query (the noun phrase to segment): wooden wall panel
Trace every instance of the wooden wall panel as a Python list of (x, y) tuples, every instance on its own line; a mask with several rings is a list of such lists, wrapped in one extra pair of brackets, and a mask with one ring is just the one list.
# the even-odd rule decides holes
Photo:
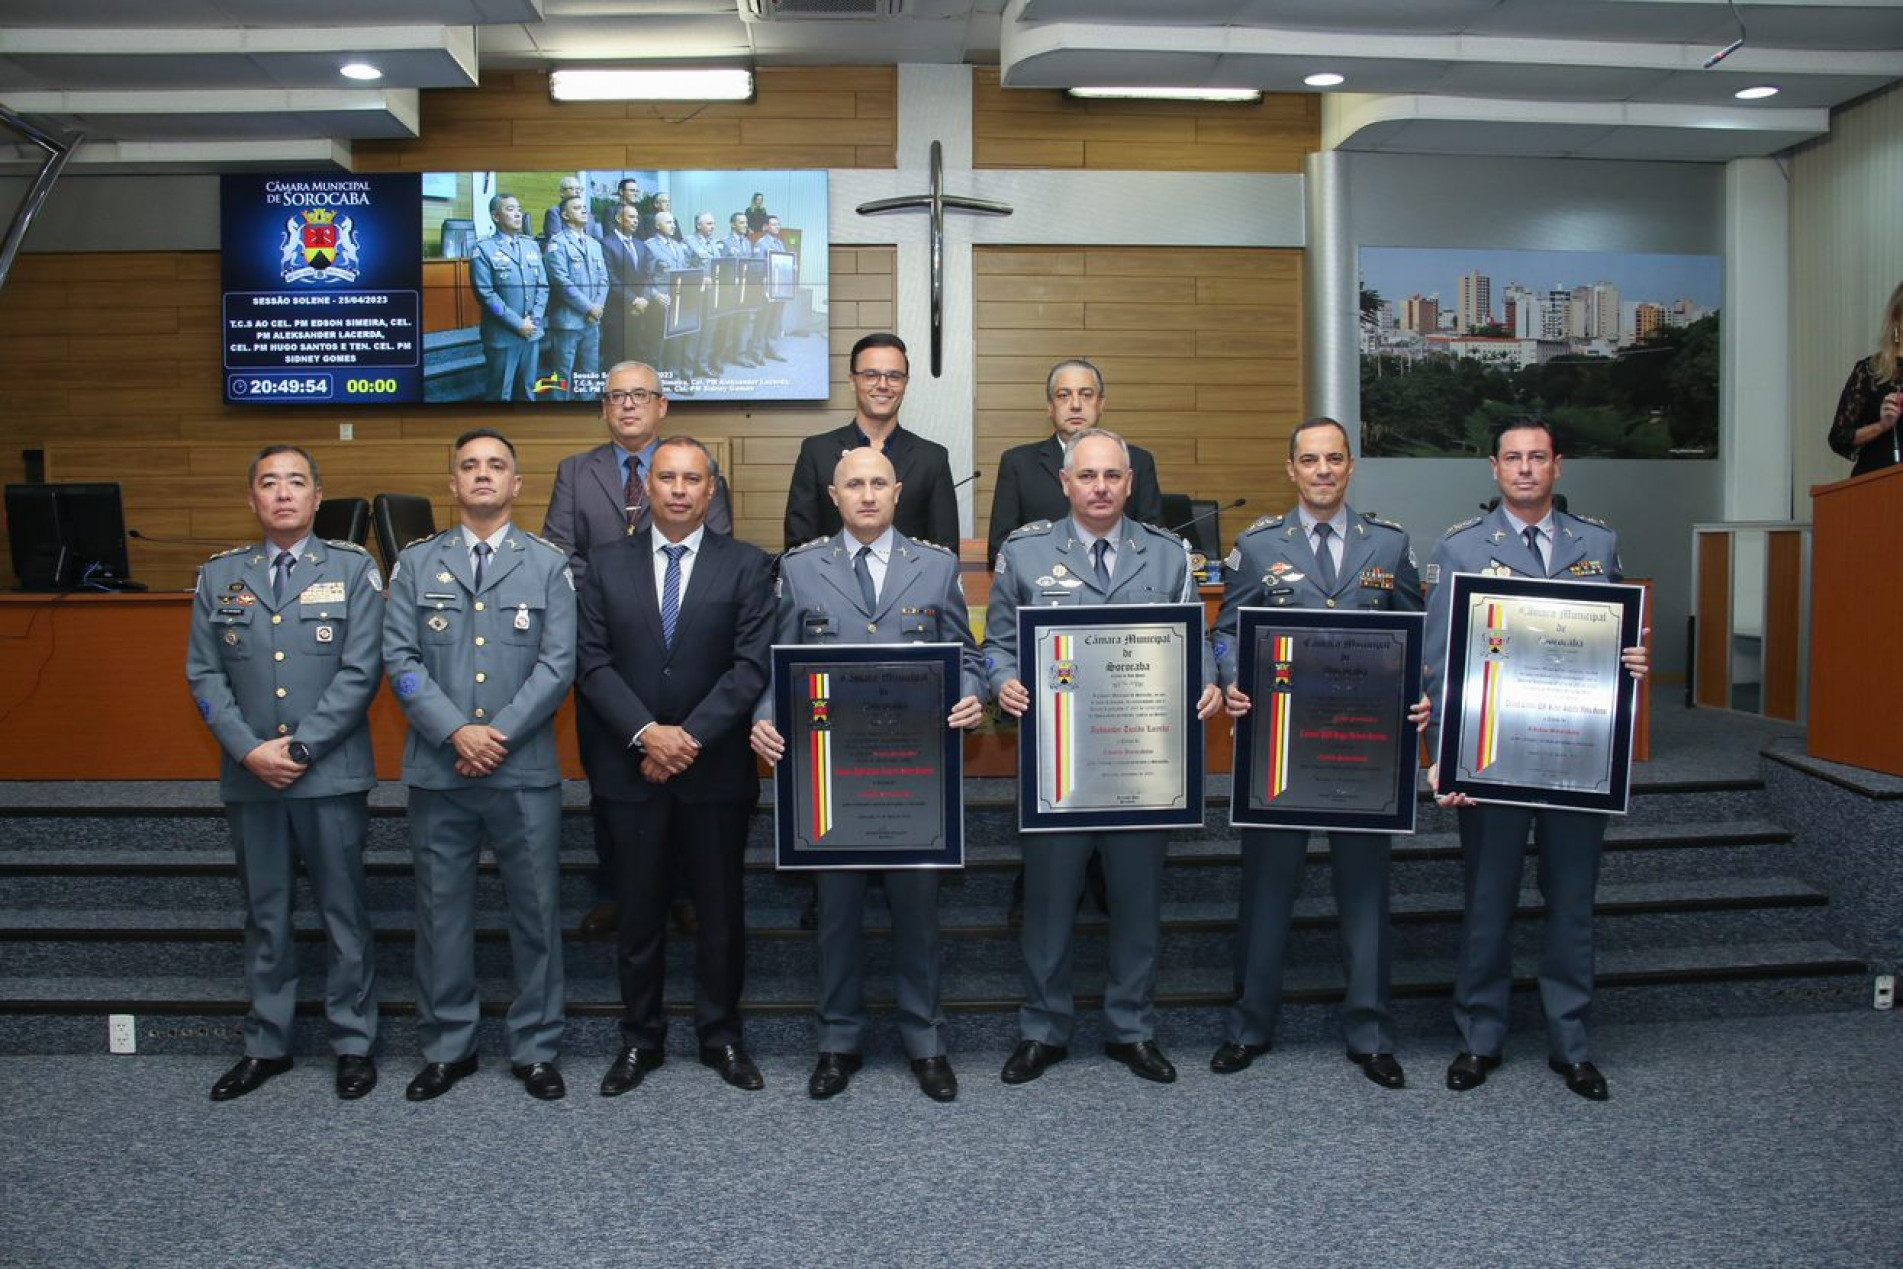
[[(0, 300), (0, 337), (11, 349), (46, 334), (46, 314), (64, 311), (57, 295), (114, 276), (114, 305), (96, 311), (152, 314), (152, 339), (129, 331), (104, 339), (97, 359), (80, 359), (68, 348), (0, 359), (0, 480), (24, 480), (23, 449), (45, 450), (52, 478), (121, 480), (126, 486), (127, 524), (152, 537), (202, 539), (187, 543), (131, 543), (134, 574), (156, 588), (188, 588), (196, 565), (221, 544), (249, 539), (257, 530), (245, 506), (244, 469), (257, 447), (278, 441), (305, 445), (317, 453), (331, 496), (369, 496), (377, 492), (417, 492), (437, 501), (439, 522), (448, 518), (446, 444), (469, 426), (496, 425), (519, 444), (524, 478), (520, 522), (539, 530), (559, 458), (597, 443), (605, 436), (597, 408), (589, 404), (267, 409), (227, 407), (221, 399), (217, 254), (22, 255)], [(858, 247), (832, 250), (830, 276), (858, 299), (836, 300), (831, 307), (832, 393), (828, 402), (811, 406), (672, 404), (664, 429), (725, 443), (735, 496), (737, 533), (767, 549), (779, 549), (785, 495), (800, 438), (840, 424), (853, 408), (844, 376), (846, 351), (861, 334), (889, 327), (895, 302), (893, 249)], [(356, 429), (354, 442), (339, 442), (338, 425), (348, 422)], [(92, 344), (94, 332), (63, 337), (71, 344)]]
[(974, 71), (974, 164), (981, 168), (1041, 168), (1167, 171), (1300, 172), (1305, 155), (1319, 148), (1320, 94), (1271, 94), (1254, 106), (1205, 103), (1074, 100), (1056, 89), (1009, 89), (1001, 86), (998, 69), (981, 67)]
[(1797, 598), (1807, 593), (1803, 575), (1804, 535), (1796, 531), (1767, 533), (1767, 567), (1764, 591), (1771, 599), (1765, 604), (1760, 711), (1768, 717), (1798, 722), (1801, 693), (1801, 605)]
[(1731, 709), (1730, 688), (1732, 621), (1731, 535), (1723, 533), (1710, 533), (1697, 536), (1698, 593), (1695, 598), (1696, 642), (1694, 653), (1694, 701), (1700, 706)]
[[(1104, 424), (1155, 453), (1163, 490), (1226, 502), (1245, 496), (1250, 504), (1221, 519), (1226, 543), (1257, 516), (1291, 506), (1294, 494), (1285, 472), (1286, 441), (1301, 409), (1301, 252), (1290, 250), (1073, 249), (982, 247), (977, 250), (977, 464), (992, 473), (1001, 450), (1049, 435), (1043, 392), (1050, 365), (1067, 357), (1084, 356), (1105, 372), (1107, 397)], [(977, 532), (988, 527), (993, 482), (979, 482)]]

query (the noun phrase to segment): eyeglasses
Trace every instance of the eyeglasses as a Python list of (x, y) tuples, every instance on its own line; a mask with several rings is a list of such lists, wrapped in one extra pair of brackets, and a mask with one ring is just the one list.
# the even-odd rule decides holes
[(869, 387), (885, 384), (903, 386), (909, 378), (909, 372), (902, 370), (866, 370), (851, 372), (852, 377), (856, 378)]
[(607, 402), (618, 407), (633, 405), (641, 406), (662, 398), (663, 393), (642, 388), (622, 390), (609, 390), (604, 395)]

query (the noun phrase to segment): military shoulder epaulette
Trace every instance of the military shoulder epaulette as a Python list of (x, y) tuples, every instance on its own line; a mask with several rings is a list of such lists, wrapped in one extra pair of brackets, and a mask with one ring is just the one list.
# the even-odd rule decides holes
[(366, 548), (349, 540), (329, 539), (324, 539), (327, 545), (334, 548), (365, 555), (369, 554)]
[(1167, 528), (1135, 522), (1149, 532), (1173, 544), (1190, 545), (1187, 538)]
[(1259, 518), (1242, 531), (1246, 533), (1281, 526), (1285, 518), (1283, 513), (1272, 513)]
[(1610, 529), (1609, 524), (1602, 519), (1577, 513), (1567, 513), (1575, 518), (1602, 528)]
[(240, 545), (215, 553), (209, 557), (207, 562), (242, 554), (253, 549), (251, 545)]
[(566, 559), (568, 552), (550, 540), (528, 531), (519, 529), (515, 531), (521, 536), (561, 555)]
[(1449, 526), (1444, 532), (1443, 536), (1450, 536), (1455, 533), (1465, 530), (1479, 524), (1485, 518), (1481, 516), (1476, 516)]
[(1397, 523), (1383, 518), (1373, 512), (1362, 512), (1361, 517), (1364, 521), (1400, 532), (1405, 533), (1405, 528)]
[(956, 556), (956, 552), (940, 544), (920, 539), (912, 539), (915, 545), (946, 554)]
[(1027, 523), (1012, 531), (1007, 537), (1007, 541), (1018, 537), (1050, 533), (1054, 523), (1046, 519)]
[(791, 547), (782, 553), (782, 558), (809, 550), (826, 544), (832, 540), (829, 536), (822, 536)]

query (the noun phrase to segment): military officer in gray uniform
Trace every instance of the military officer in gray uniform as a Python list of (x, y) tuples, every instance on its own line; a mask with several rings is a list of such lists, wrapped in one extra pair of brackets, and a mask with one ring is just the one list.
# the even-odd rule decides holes
[[(1604, 1101), (1608, 1084), (1590, 1059), (1588, 1023), (1594, 986), (1593, 906), (1606, 817), (1584, 812), (1477, 803), (1463, 795), (1447, 795), (1440, 802), (1458, 806), (1466, 901), (1454, 990), (1454, 1013), (1463, 1048), (1447, 1069), (1446, 1085), (1457, 1092), (1478, 1087), (1499, 1064), (1508, 1022), (1512, 972), (1510, 936), (1530, 829), (1538, 842), (1538, 885), (1545, 904), (1539, 986), (1547, 1027), (1550, 1066), (1579, 1096)], [(1558, 510), (1552, 494), (1563, 462), (1551, 425), (1531, 418), (1510, 423), (1496, 435), (1491, 465), (1502, 499), (1489, 513), (1449, 528), (1437, 545), (1424, 577), (1430, 599), (1424, 660), (1430, 696), (1441, 698), (1451, 609), (1451, 575), (1464, 572), (1565, 580), (1618, 581), (1622, 575), (1617, 534), (1604, 524)], [(1642, 646), (1624, 649), (1624, 663), (1635, 677), (1645, 676), (1650, 652)], [(1438, 753), (1438, 736), (1430, 734), (1432, 752)]]
[(549, 291), (541, 252), (533, 239), (523, 233), (524, 211), (515, 195), (503, 193), (492, 198), (488, 209), (498, 232), (477, 242), (471, 258), (471, 284), (481, 310), (481, 332), (486, 368), (485, 400), (532, 400)]
[(551, 351), (549, 374), (558, 381), (550, 390), (551, 400), (588, 399), (601, 392), (600, 360), (602, 325), (610, 290), (610, 279), (601, 244), (586, 234), (589, 217), (586, 200), (578, 194), (561, 202), (563, 228), (547, 241), (544, 260), (551, 287), (550, 311)]
[[(1228, 579), (1216, 629), (1215, 650), (1231, 716), (1246, 716), (1252, 703), (1237, 687), (1241, 609), (1282, 607), (1420, 611), (1423, 599), (1407, 533), (1398, 525), (1353, 511), (1345, 500), (1354, 465), (1346, 430), (1334, 419), (1319, 417), (1301, 423), (1290, 437), (1287, 472), (1300, 498), (1293, 513), (1262, 517), (1241, 534), (1225, 564)], [(1224, 1039), (1209, 1062), (1216, 1074), (1235, 1074), (1269, 1049), (1279, 1011), (1290, 923), (1306, 863), (1309, 835), (1306, 830), (1244, 828), (1240, 834), (1243, 867), (1234, 968), (1236, 1000), (1224, 1017)], [(1340, 920), (1347, 987), (1341, 1019), (1349, 1056), (1372, 1081), (1388, 1088), (1404, 1087), (1404, 1073), (1397, 1060), (1390, 1007), (1389, 835), (1330, 831), (1328, 838), (1335, 900)], [(1416, 723), (1426, 723), (1425, 701), (1416, 710)]]
[[(1005, 1084), (1026, 1083), (1066, 1056), (1076, 1018), (1072, 980), (1074, 919), (1087, 861), (1100, 851), (1110, 902), (1109, 978), (1104, 997), (1110, 1038), (1105, 1051), (1143, 1078), (1168, 1084), (1177, 1073), (1154, 1039), (1153, 991), (1160, 930), (1160, 890), (1167, 834), (1161, 830), (1040, 834), (1025, 841), (1025, 912), (1022, 934), (1027, 999), (1020, 1012), (1021, 1040), (1001, 1071)], [(1127, 443), (1115, 433), (1096, 427), (1069, 446), (1060, 476), (1072, 513), (1060, 522), (1033, 521), (1008, 536), (999, 554), (986, 618), (985, 667), (1004, 712), (1020, 718), (1031, 703), (1020, 673), (1016, 618), (1019, 607), (1198, 602), (1187, 544), (1179, 537), (1124, 517), (1133, 479)], [(1223, 704), (1206, 638), (1202, 642), (1204, 690), (1196, 706), (1199, 719), (1211, 717)]]
[(367, 712), (378, 686), (383, 602), (377, 569), (361, 547), (311, 536), (321, 488), (315, 464), (301, 448), (274, 444), (251, 462), (249, 503), (265, 534), (262, 542), (222, 553), (204, 564), (197, 583), (186, 673), (199, 711), (223, 749), (220, 781), (245, 899), (245, 979), (251, 1006), (243, 1027), (245, 1056), (213, 1085), (212, 1100), (240, 1097), (291, 1066), (290, 1045), (297, 996), (292, 901), (299, 859), (311, 881), (330, 954), (324, 1009), (337, 1062), (336, 1091), (345, 1100), (367, 1095), (377, 1080), (372, 1051), (377, 1031), (372, 929), (365, 903), (362, 859), (369, 790), (376, 782)]
[(507, 1016), (513, 1072), (536, 1098), (552, 1100), (566, 1093), (556, 1059), (564, 1022), (563, 961), (558, 903), (561, 773), (551, 721), (575, 673), (576, 600), (565, 551), (512, 525), (510, 512), (521, 485), (514, 448), (502, 434), (481, 427), (459, 436), (453, 452), (451, 485), (462, 512), (460, 525), (404, 549), (393, 572), (383, 645), (387, 675), (410, 721), (404, 765), (417, 885), (416, 956), (418, 1029), (426, 1064), (406, 1089), (410, 1100), (433, 1099), (476, 1069), (475, 886), (479, 847), (487, 839), (503, 879), (517, 994)]
[[(892, 524), (902, 490), (891, 462), (880, 452), (863, 446), (840, 457), (828, 492), (842, 516), (842, 531), (790, 550), (780, 560), (776, 644), (860, 645), (917, 642), (962, 644), (962, 696), (946, 721), (948, 728), (972, 728), (982, 721), (985, 690), (981, 659), (970, 626), (955, 554), (897, 533)], [(863, 918), (868, 883), (878, 876), (892, 914), (894, 975), (900, 1033), (921, 1089), (935, 1101), (951, 1101), (957, 1094), (957, 1080), (948, 1060), (939, 983), (938, 872), (928, 869), (834, 869), (817, 873), (820, 1053), (808, 1087), (813, 1099), (827, 1099), (843, 1091), (862, 1060), (860, 1041), (865, 1024)], [(750, 739), (754, 751), (775, 764), (785, 755), (785, 741), (771, 722), (771, 689), (759, 700)]]

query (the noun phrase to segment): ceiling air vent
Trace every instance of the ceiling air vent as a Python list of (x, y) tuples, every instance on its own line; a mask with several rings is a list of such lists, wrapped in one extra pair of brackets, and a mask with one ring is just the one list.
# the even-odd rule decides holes
[(899, 16), (903, 13), (905, 0), (741, 0), (741, 14), (747, 20), (762, 21), (886, 19)]

